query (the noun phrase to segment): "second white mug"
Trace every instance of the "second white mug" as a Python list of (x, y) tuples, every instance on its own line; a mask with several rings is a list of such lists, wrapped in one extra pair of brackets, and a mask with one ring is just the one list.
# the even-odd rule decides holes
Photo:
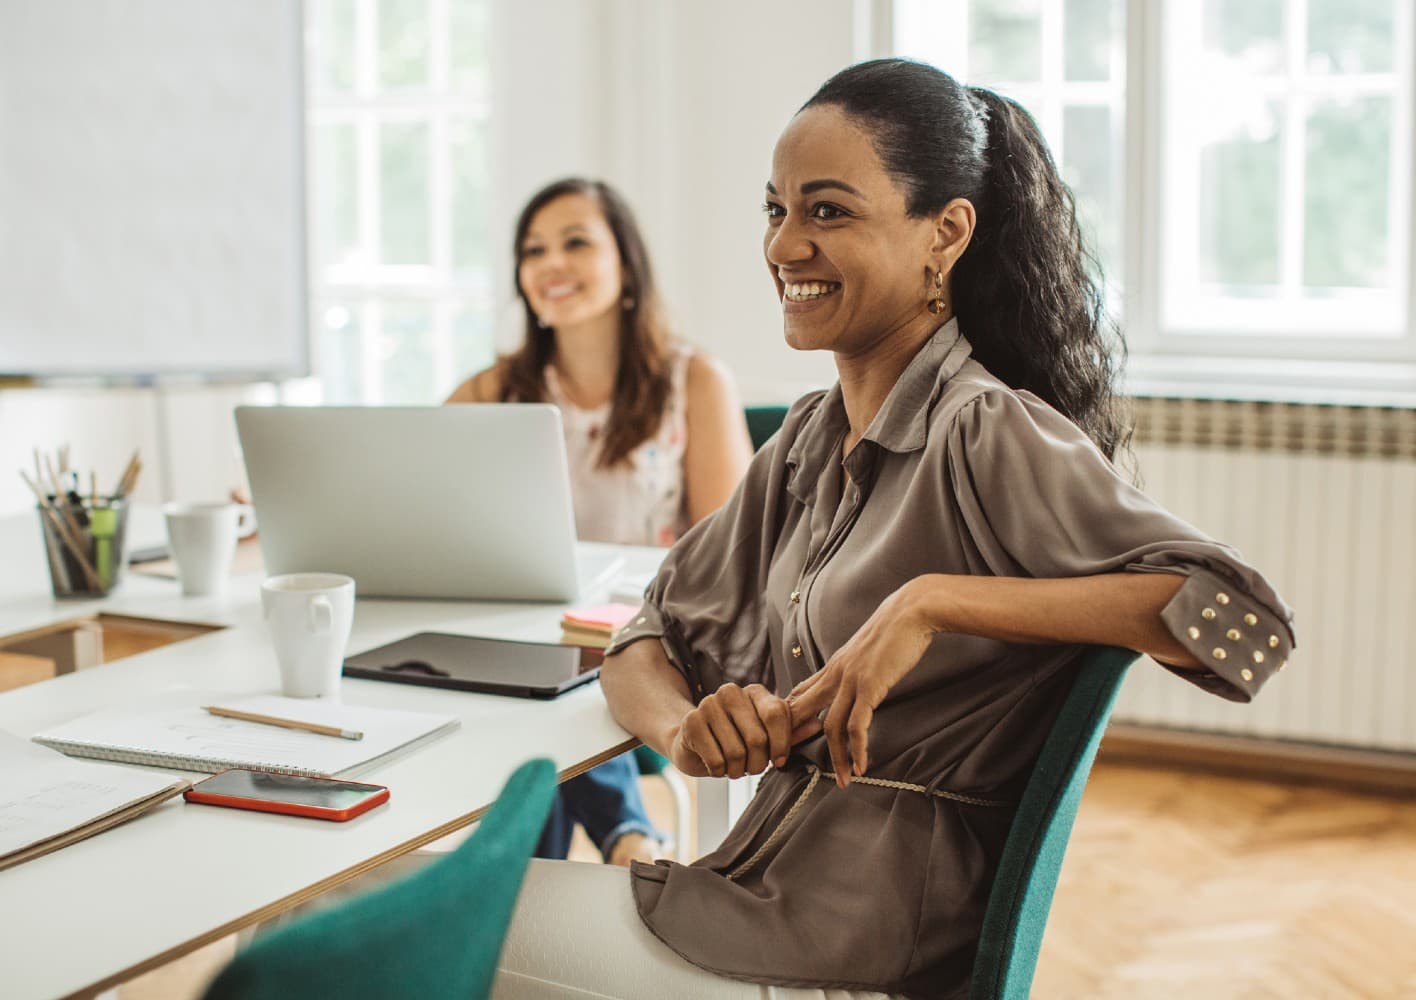
[(205, 595), (223, 591), (230, 574), (238, 536), (250, 529), (253, 515), (252, 508), (246, 505), (227, 502), (211, 503), (189, 503), (173, 502), (163, 506), (172, 557), (176, 565), (183, 593), (187, 595)]
[(262, 603), (280, 670), (282, 693), (289, 697), (337, 697), (344, 656), (352, 627), (356, 583), (352, 577), (329, 573), (293, 573), (270, 578), (262, 584)]

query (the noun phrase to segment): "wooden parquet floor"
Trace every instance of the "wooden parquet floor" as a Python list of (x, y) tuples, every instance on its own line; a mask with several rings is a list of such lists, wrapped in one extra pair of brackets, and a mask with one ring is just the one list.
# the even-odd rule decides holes
[[(1103, 759), (1092, 772), (1063, 867), (1034, 984), (1034, 1000), (1416, 1000), (1416, 800), (1108, 764)], [(119, 1000), (185, 1000), (199, 995), (206, 981), (233, 953), (229, 938), (122, 987)], [(661, 781), (647, 780), (642, 785), (651, 817), (671, 829), (673, 812)], [(586, 841), (577, 845), (578, 859), (596, 860)]]
[(1097, 766), (1087, 787), (1060, 877), (1032, 993), (1038, 1000), (1269, 1000), (1416, 998), (1416, 800), (1102, 763)]

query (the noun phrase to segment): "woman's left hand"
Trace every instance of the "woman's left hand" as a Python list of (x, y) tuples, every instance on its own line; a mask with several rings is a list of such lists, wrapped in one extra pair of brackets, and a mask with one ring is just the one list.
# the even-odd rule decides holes
[(825, 711), (824, 729), (838, 786), (846, 788), (852, 774), (865, 775), (868, 765), (868, 731), (875, 710), (895, 684), (917, 665), (935, 634), (925, 618), (919, 597), (924, 578), (915, 578), (890, 595), (821, 670), (795, 687), (787, 697), (794, 729)]

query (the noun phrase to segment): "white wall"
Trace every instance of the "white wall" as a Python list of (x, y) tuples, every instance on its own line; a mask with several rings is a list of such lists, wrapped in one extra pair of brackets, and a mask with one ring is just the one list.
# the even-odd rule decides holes
[[(623, 189), (642, 219), (676, 329), (729, 363), (748, 402), (784, 401), (835, 377), (829, 358), (798, 355), (783, 344), (780, 314), (762, 258), (760, 208), (774, 140), (793, 113), (830, 74), (852, 61), (852, 0), (721, 0), (715, 3), (679, 3), (662, 0), (494, 0), (491, 28), (494, 90), (492, 233), (509, 251), (500, 258), (494, 288), (510, 301), (510, 230), (522, 201), (544, 182), (571, 172), (601, 176)], [(185, 387), (166, 389), (161, 411), (150, 389), (0, 389), (0, 513), (26, 508), (30, 500), (14, 469), (30, 466), (30, 448), (70, 443), (76, 463), (115, 477), (131, 448), (140, 446), (151, 463), (138, 493), (143, 499), (216, 497), (240, 480), (230, 408), (242, 399), (271, 399), (273, 387)], [(172, 482), (165, 492), (156, 467), (162, 426), (157, 413), (165, 412)]]
[[(656, 0), (525, 0), (496, 7), (494, 176), (499, 194), (492, 230), (508, 239), (516, 213), (527, 196), (550, 179), (577, 172), (601, 177), (623, 190), (640, 217), (675, 326), (685, 337), (727, 361), (748, 401), (783, 401), (835, 378), (829, 357), (797, 355), (782, 342), (780, 311), (762, 257), (762, 201), (775, 139), (793, 114), (828, 76), (853, 61), (853, 0), (725, 0), (715, 3), (673, 3)], [(494, 287), (508, 298), (511, 279), (508, 257)]]
[[(241, 403), (269, 403), (277, 400), (278, 388), (270, 384), (228, 385), (173, 384), (162, 389), (85, 387), (0, 390), (0, 514), (33, 507), (33, 498), (18, 475), (18, 469), (32, 470), (34, 447), (52, 456), (62, 444), (69, 444), (72, 464), (86, 477), (90, 470), (97, 473), (100, 490), (111, 491), (134, 449), (140, 450), (144, 466), (134, 498), (151, 503), (175, 497), (193, 500), (222, 500), (231, 488), (245, 483), (238, 452), (232, 409)], [(291, 401), (309, 401), (308, 381), (290, 383), (284, 396)]]
[(761, 208), (775, 140), (790, 118), (826, 78), (853, 60), (851, 0), (792, 0), (662, 4), (643, 0), (618, 6), (620, 15), (654, 27), (640, 40), (629, 29), (615, 33), (624, 51), (611, 53), (611, 62), (636, 68), (642, 76), (617, 90), (609, 110), (613, 145), (605, 173), (641, 205), (671, 311), (684, 335), (724, 359), (736, 374), (748, 401), (783, 401), (835, 378), (829, 357), (798, 354), (784, 345), (780, 310), (762, 255), (763, 216)]

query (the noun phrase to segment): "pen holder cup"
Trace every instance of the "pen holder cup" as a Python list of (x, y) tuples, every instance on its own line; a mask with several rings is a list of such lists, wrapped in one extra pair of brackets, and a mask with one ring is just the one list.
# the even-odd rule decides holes
[(79, 503), (62, 502), (37, 505), (53, 596), (90, 598), (107, 595), (120, 583), (125, 564), (127, 503), (121, 499), (94, 504), (87, 499)]

